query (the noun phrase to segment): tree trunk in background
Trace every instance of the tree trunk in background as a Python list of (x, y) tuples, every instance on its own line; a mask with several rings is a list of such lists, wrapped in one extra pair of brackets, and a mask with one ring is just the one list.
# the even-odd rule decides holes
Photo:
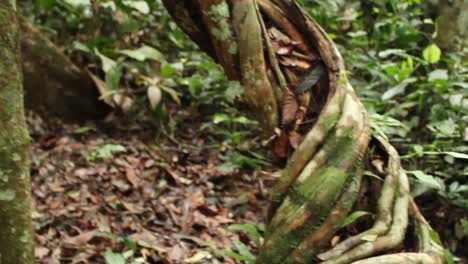
[(100, 94), (93, 81), (87, 73), (76, 66), (49, 40), (25, 18), (19, 17), (21, 32), (21, 48), (23, 55), (22, 65), (24, 74), (25, 101), (27, 109), (34, 110), (45, 115), (53, 115), (61, 118), (65, 120), (78, 120), (97, 119), (103, 117), (105, 113), (108, 113), (109, 108), (103, 101), (99, 100)]
[[(303, 9), (295, 0), (162, 0), (167, 9), (179, 26), (206, 52), (222, 65), (229, 79), (242, 81), (246, 99), (267, 136), (273, 138), (276, 132), (275, 152), (279, 157), (288, 158), (288, 162), (273, 190), (265, 237), (256, 264), (307, 264), (316, 263), (331, 264), (366, 263), (371, 264), (410, 263), (438, 264), (444, 262), (441, 247), (431, 240), (431, 228), (419, 211), (410, 195), (408, 179), (400, 163), (399, 155), (383, 134), (371, 135), (367, 113), (348, 81), (344, 63), (334, 43), (328, 37), (326, 33)], [(356, 202), (365, 210), (375, 213), (374, 223), (361, 225), (348, 230), (342, 226), (347, 217), (351, 213)], [(383, 182), (363, 176), (364, 169), (382, 177)], [(338, 244), (330, 242), (338, 239)]]
[(468, 48), (468, 1), (464, 0), (428, 0), (425, 4), (427, 14), (435, 19), (440, 18), (437, 20), (438, 30), (438, 35), (436, 40), (439, 46), (445, 49), (462, 51), (464, 48)]
[(0, 0), (0, 264), (33, 264), (33, 235), (31, 223), (31, 201), (29, 171), (29, 157), (28, 148), (30, 140), (25, 122), (23, 107), (23, 93), (20, 56), (19, 31), (15, 6), (15, 1), (7, 0)]

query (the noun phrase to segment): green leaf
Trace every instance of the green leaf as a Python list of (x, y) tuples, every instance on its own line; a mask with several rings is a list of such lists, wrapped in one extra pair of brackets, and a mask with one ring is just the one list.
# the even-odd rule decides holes
[(237, 117), (232, 120), (233, 122), (246, 125), (251, 124), (258, 124), (257, 121), (249, 119), (248, 118), (244, 116), (239, 116), (241, 117)]
[(370, 215), (371, 215), (371, 213), (364, 211), (357, 211), (355, 212), (354, 212), (346, 218), (341, 226), (342, 227), (344, 227), (354, 222), (359, 218), (363, 216)]
[(450, 156), (451, 156), (455, 158), (462, 159), (468, 159), (468, 155), (463, 153), (453, 152), (444, 152), (442, 153)]
[(106, 264), (125, 264), (125, 260), (124, 256), (120, 253), (115, 253), (110, 250), (108, 250), (105, 254), (105, 258)]
[(442, 244), (439, 234), (435, 231), (431, 229), (429, 232), (429, 235), (432, 241), (439, 245), (443, 245)]
[(230, 122), (231, 120), (232, 119), (225, 114), (222, 114), (218, 113), (213, 116), (213, 122), (214, 124), (218, 124), (226, 122)]
[(74, 49), (82, 51), (86, 53), (92, 53), (92, 52), (88, 47), (87, 45), (83, 43), (78, 41), (74, 41), (72, 44), (72, 46)]
[(127, 1), (122, 1), (123, 4), (136, 10), (143, 14), (149, 14), (150, 12), (150, 8), (147, 2), (145, 1), (129, 0), (125, 0)]
[(445, 259), (446, 260), (448, 264), (455, 264), (454, 256), (453, 255), (449, 250), (445, 249), (443, 251)]
[(251, 240), (258, 246), (260, 245), (260, 241), (261, 235), (258, 230), (256, 225), (251, 223), (247, 223), (249, 224), (234, 224), (229, 226), (228, 229), (228, 230), (233, 231), (241, 231), (246, 232)]
[(121, 77), (121, 71), (120, 66), (119, 64), (115, 64), (114, 66), (109, 69), (106, 73), (105, 78), (106, 87), (108, 91), (115, 91), (119, 89)]
[(119, 152), (126, 152), (127, 150), (124, 146), (120, 145), (110, 144), (106, 144), (106, 145), (98, 147), (95, 148), (86, 158), (87, 160), (92, 161), (99, 159), (109, 159), (112, 155), (112, 153)]
[(113, 68), (117, 66), (117, 62), (111, 59), (100, 53), (98, 49), (93, 50), (95, 51), (96, 55), (98, 55), (101, 60), (102, 63), (102, 67), (105, 73), (106, 73), (112, 69)]
[(42, 8), (49, 9), (53, 7), (56, 3), (56, 0), (38, 0), (37, 2), (40, 7)]
[(431, 175), (429, 175), (420, 170), (416, 170), (414, 171), (407, 171), (408, 174), (412, 174), (414, 176), (422, 183), (426, 184), (431, 187), (437, 189), (441, 189), (441, 186), (439, 182)]
[(75, 7), (84, 6), (88, 7), (92, 5), (91, 4), (90, 0), (65, 0), (65, 2)]
[(378, 56), (382, 58), (386, 58), (392, 55), (405, 55), (406, 53), (406, 51), (402, 49), (388, 49), (383, 51), (382, 51), (378, 53)]
[(132, 251), (136, 251), (138, 247), (137, 248), (137, 243), (136, 245), (135, 241), (134, 241), (127, 237), (123, 237), (122, 239), (123, 241), (127, 247), (128, 248)]
[(438, 70), (435, 70), (430, 73), (429, 72), (428, 80), (431, 82), (437, 80), (448, 80), (449, 76), (448, 75), (448, 71), (446, 70), (436, 69)]
[(232, 103), (236, 98), (240, 98), (242, 95), (244, 91), (242, 85), (237, 81), (232, 81), (230, 82), (229, 83), (227, 90), (226, 88), (225, 95), (227, 100)]
[(435, 44), (432, 44), (427, 47), (424, 50), (422, 54), (424, 59), (428, 62), (432, 64), (439, 62), (442, 53), (440, 48)]
[(248, 263), (255, 263), (255, 257), (250, 251), (247, 246), (240, 241), (239, 240), (235, 240), (233, 243), (240, 255), (242, 255)]
[(381, 99), (384, 101), (391, 99), (396, 96), (404, 93), (406, 88), (408, 84), (403, 82), (398, 85), (391, 88), (386, 91), (385, 92), (382, 96)]
[(144, 45), (138, 49), (132, 50), (127, 50), (129, 49), (123, 50), (116, 50), (116, 52), (122, 54), (139, 61), (144, 61), (149, 59), (163, 62), (167, 61), (165, 57), (160, 51), (148, 46)]

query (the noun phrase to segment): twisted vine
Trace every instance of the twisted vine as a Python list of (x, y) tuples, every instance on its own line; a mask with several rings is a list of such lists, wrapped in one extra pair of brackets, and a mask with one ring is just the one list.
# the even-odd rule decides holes
[[(322, 263), (326, 264), (357, 263), (444, 263), (441, 248), (430, 239), (431, 229), (410, 197), (408, 179), (401, 166), (398, 153), (383, 136), (371, 136), (367, 113), (348, 82), (343, 61), (335, 45), (320, 26), (293, 0), (163, 0), (165, 6), (176, 22), (202, 49), (223, 66), (228, 77), (243, 84), (247, 101), (263, 129), (266, 137), (275, 137), (275, 131), (281, 130), (276, 137), (278, 152), (290, 158), (273, 190), (265, 239), (257, 260), (258, 264), (293, 263)], [(356, 203), (364, 180), (363, 173), (364, 169), (373, 171), (384, 178), (377, 204), (375, 221), (372, 227), (333, 246), (330, 242), (340, 229)], [(289, 67), (295, 63), (285, 62), (284, 53), (279, 51), (278, 42), (289, 47), (288, 55), (299, 57), (302, 66)], [(408, 234), (410, 219), (413, 223), (417, 245), (405, 248), (401, 246)]]

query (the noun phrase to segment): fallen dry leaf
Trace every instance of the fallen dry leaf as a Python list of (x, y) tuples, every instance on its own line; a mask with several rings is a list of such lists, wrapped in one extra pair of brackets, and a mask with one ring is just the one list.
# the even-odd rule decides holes
[(71, 246), (79, 247), (84, 245), (88, 243), (91, 239), (93, 239), (97, 232), (98, 231), (95, 230), (91, 231), (85, 232), (77, 236), (71, 237), (66, 238), (63, 242), (68, 245)]
[(126, 175), (127, 179), (133, 186), (133, 187), (137, 188), (139, 185), (139, 180), (134, 169), (130, 167), (126, 167)]

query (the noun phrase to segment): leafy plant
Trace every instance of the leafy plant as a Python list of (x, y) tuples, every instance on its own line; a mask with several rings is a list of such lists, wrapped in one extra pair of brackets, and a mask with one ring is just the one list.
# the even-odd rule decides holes
[[(220, 249), (216, 247), (213, 243), (207, 243), (207, 246), (212, 250), (214, 254), (221, 257), (225, 256), (243, 262), (247, 264), (255, 264), (256, 258), (254, 254), (250, 250), (249, 246), (238, 240), (233, 241), (234, 250), (230, 249)], [(245, 224), (238, 224), (230, 225), (228, 228), (229, 231), (242, 231), (246, 233), (252, 242), (254, 242), (258, 249), (260, 245), (260, 241), (265, 230), (265, 226), (263, 224), (253, 223), (249, 223)]]
[(106, 145), (95, 147), (92, 151), (88, 153), (85, 157), (88, 161), (95, 161), (99, 159), (101, 159), (106, 160), (111, 158), (114, 152), (115, 153), (122, 152), (126, 152), (127, 150), (124, 146), (120, 145), (110, 144), (106, 144)]

